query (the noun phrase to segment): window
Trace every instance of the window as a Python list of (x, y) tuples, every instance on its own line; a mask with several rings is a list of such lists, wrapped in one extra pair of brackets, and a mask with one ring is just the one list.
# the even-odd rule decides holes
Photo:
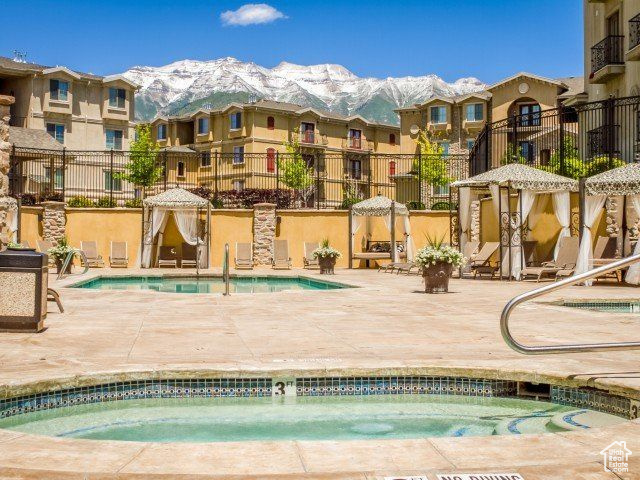
[(113, 190), (114, 191), (122, 191), (122, 179), (115, 175), (114, 174), (112, 178), (112, 172), (109, 170), (104, 170), (104, 190), (109, 191)]
[(211, 165), (211, 153), (209, 152), (201, 152), (200, 157), (200, 166), (203, 167), (210, 167)]
[(126, 93), (126, 89), (116, 88), (109, 88), (109, 107), (124, 109), (125, 107)]
[(389, 136), (389, 141), (390, 145), (396, 145), (396, 135), (393, 133), (392, 132)]
[(157, 130), (157, 140), (166, 140), (167, 138), (167, 125), (165, 124), (159, 124)]
[(350, 163), (350, 175), (352, 179), (360, 180), (362, 176), (361, 164), (361, 160), (351, 160)]
[(483, 103), (477, 103), (475, 104), (466, 104), (466, 121), (483, 121)]
[(314, 143), (314, 137), (315, 125), (312, 123), (302, 122), (300, 127), (301, 137), (300, 141), (304, 143)]
[(520, 126), (540, 126), (541, 122), (541, 118), (540, 113), (541, 109), (539, 104), (523, 104), (519, 105), (520, 121)]
[(526, 141), (520, 141), (519, 144), (519, 150), (520, 156), (524, 158), (528, 164), (532, 164), (534, 161), (534, 146), (532, 142)]
[(447, 155), (449, 154), (449, 149), (450, 145), (449, 142), (445, 141), (441, 142), (438, 142), (439, 145), (442, 151), (442, 154)]
[(232, 160), (234, 165), (243, 164), (244, 162), (244, 146), (235, 146), (237, 147), (233, 147), (233, 160)]
[(275, 149), (271, 148), (267, 148), (267, 172), (269, 173), (273, 173), (275, 172), (276, 162), (276, 153)]
[(275, 120), (273, 116), (268, 116), (267, 119), (267, 128), (270, 130), (274, 130), (275, 126)]
[(64, 144), (65, 125), (60, 124), (47, 123), (46, 129), (48, 133), (60, 143)]
[(106, 129), (106, 149), (122, 150), (123, 136), (123, 132), (124, 131), (120, 130)]
[(361, 147), (361, 130), (355, 129), (349, 129), (348, 136), (348, 146), (349, 148), (360, 149)]
[(447, 185), (433, 185), (432, 191), (434, 196), (447, 196), (449, 193), (449, 184), (445, 184)]
[(50, 82), (50, 99), (60, 101), (68, 101), (69, 82), (51, 79)]
[(466, 142), (467, 149), (470, 151), (472, 150), (475, 144), (475, 140), (473, 139), (467, 139)]
[(430, 108), (430, 113), (431, 123), (436, 124), (442, 124), (447, 123), (447, 117), (446, 106), (435, 106)]
[[(62, 189), (64, 184), (63, 168), (57, 167), (54, 174), (54, 189)], [(44, 167), (46, 182), (50, 184), (51, 178), (51, 167)]]
[(184, 161), (178, 161), (177, 164), (177, 177), (184, 177), (185, 175), (185, 165)]
[(245, 181), (243, 180), (233, 180), (232, 185), (233, 190), (237, 191), (241, 191), (243, 190), (245, 185)]
[(396, 173), (396, 162), (392, 160), (392, 161), (389, 162), (389, 176), (394, 176)]
[(208, 133), (209, 129), (209, 118), (203, 117), (205, 118), (199, 118), (197, 121), (197, 134), (199, 135), (203, 135)]
[(241, 112), (237, 112), (230, 114), (229, 119), (230, 117), (230, 128), (233, 130), (241, 129), (242, 127), (242, 116)]

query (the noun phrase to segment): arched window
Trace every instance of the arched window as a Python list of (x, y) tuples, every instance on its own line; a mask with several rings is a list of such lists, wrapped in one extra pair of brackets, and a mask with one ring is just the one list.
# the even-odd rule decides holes
[(390, 145), (396, 145), (396, 137), (394, 133), (391, 133), (389, 136), (389, 141)]
[(389, 163), (389, 176), (394, 176), (396, 173), (396, 162), (393, 160), (392, 159)]
[(273, 130), (275, 127), (275, 120), (273, 116), (268, 116), (267, 119), (267, 127), (269, 130)]
[[(275, 171), (276, 157), (276, 152), (274, 148), (268, 148), (267, 151), (267, 172), (270, 173), (274, 173)], [(268, 117), (271, 118), (273, 117)]]

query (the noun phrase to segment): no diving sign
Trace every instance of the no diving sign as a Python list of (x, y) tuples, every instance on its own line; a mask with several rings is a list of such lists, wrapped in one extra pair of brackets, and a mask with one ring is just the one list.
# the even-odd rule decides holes
[[(524, 480), (524, 477), (517, 473), (473, 473), (469, 474), (436, 474), (437, 480)], [(384, 477), (384, 480), (429, 480), (428, 476), (394, 476), (392, 477)]]

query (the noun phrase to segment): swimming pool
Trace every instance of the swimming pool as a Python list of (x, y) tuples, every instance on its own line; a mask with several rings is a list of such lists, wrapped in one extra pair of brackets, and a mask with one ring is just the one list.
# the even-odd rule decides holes
[(563, 306), (568, 307), (596, 311), (619, 313), (640, 313), (640, 300), (576, 300), (569, 301), (567, 300), (562, 303)]
[(235, 398), (178, 398), (140, 399), (75, 406), (18, 415), (0, 420), (0, 427), (26, 433), (69, 438), (153, 442), (214, 442), (268, 440), (321, 440), (384, 439), (494, 435), (510, 435), (552, 432), (589, 427), (581, 422), (584, 416), (592, 426), (612, 425), (625, 420), (613, 415), (544, 402), (509, 398), (458, 397), (450, 395), (407, 395), (385, 396), (362, 396)]
[[(75, 288), (106, 290), (150, 290), (160, 292), (193, 294), (194, 293), (223, 293), (225, 289), (221, 276), (116, 276), (106, 276), (84, 281), (71, 286)], [(266, 293), (296, 290), (328, 290), (350, 288), (350, 286), (338, 283), (297, 276), (288, 277), (262, 276), (232, 276), (230, 280), (230, 293)]]

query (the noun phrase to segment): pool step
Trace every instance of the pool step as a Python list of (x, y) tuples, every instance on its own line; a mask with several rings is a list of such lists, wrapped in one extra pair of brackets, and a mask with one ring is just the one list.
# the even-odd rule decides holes
[[(549, 426), (552, 415), (547, 412), (534, 412), (532, 415), (523, 417), (504, 419), (495, 426), (494, 431), (494, 435), (512, 435), (536, 433), (541, 433), (550, 430)], [(557, 427), (552, 430), (564, 430), (564, 428), (557, 428)]]
[(550, 420), (550, 424), (556, 427), (566, 430), (580, 430), (607, 426), (619, 423), (619, 418), (614, 416), (599, 412), (587, 410), (576, 410), (565, 412), (554, 415)]

